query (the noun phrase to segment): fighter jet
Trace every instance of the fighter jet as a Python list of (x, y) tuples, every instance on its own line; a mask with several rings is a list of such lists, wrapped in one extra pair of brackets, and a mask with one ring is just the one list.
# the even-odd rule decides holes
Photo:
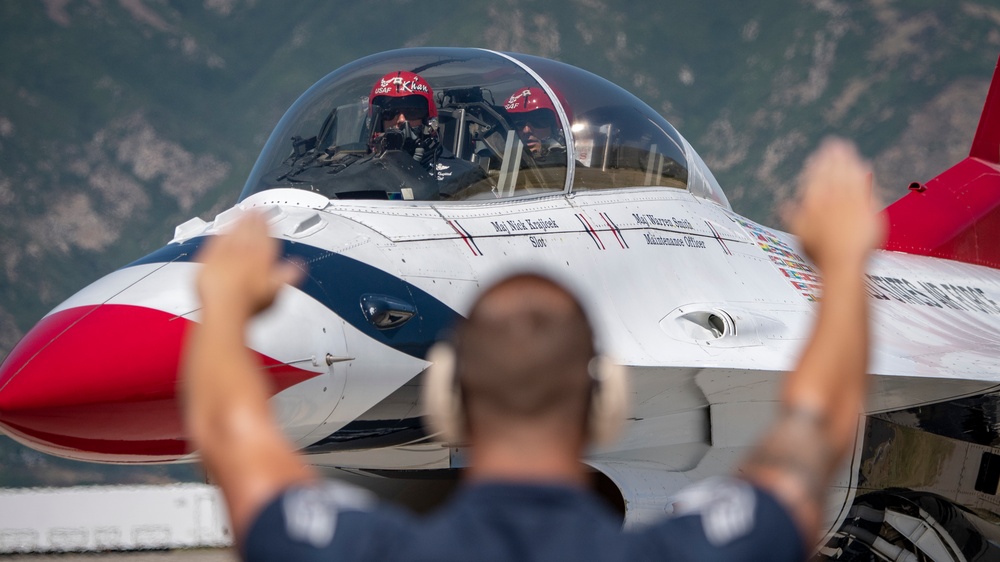
[[(0, 365), (0, 426), (9, 436), (35, 449), (74, 459), (118, 464), (196, 461), (184, 434), (177, 406), (177, 366), (185, 332), (200, 316), (193, 284), (198, 248), (249, 211), (265, 214), (288, 259), (306, 272), (301, 285), (284, 288), (275, 305), (253, 322), (247, 339), (272, 383), (274, 409), (286, 434), (315, 464), (385, 477), (451, 475), (466, 463), (461, 443), (439, 444), (425, 430), (418, 398), (428, 350), (469, 307), (479, 288), (514, 270), (541, 271), (566, 283), (589, 303), (603, 348), (631, 370), (633, 408), (622, 439), (591, 451), (586, 460), (605, 494), (618, 503), (627, 527), (660, 517), (677, 489), (703, 477), (729, 472), (774, 415), (777, 387), (808, 336), (822, 282), (792, 236), (735, 213), (715, 177), (687, 140), (665, 119), (629, 92), (589, 72), (544, 58), (476, 49), (420, 48), (380, 53), (341, 67), (316, 83), (292, 105), (269, 138), (234, 206), (208, 221), (196, 217), (178, 226), (168, 244), (85, 287), (42, 318)], [(891, 226), (887, 243), (873, 258), (867, 284), (874, 308), (873, 382), (852, 458), (831, 489), (826, 534), (816, 539), (821, 558), (844, 560), (911, 555), (936, 560), (994, 560), (1000, 551), (1000, 433), (1000, 244), (996, 244), (1000, 201), (1000, 71), (996, 72), (969, 157), (909, 193), (886, 210)]]

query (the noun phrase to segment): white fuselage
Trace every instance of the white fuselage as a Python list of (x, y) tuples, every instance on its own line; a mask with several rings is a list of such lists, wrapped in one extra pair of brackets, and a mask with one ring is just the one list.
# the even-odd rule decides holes
[[(628, 501), (627, 522), (639, 522), (660, 514), (670, 494), (692, 480), (729, 471), (771, 418), (782, 374), (792, 368), (810, 330), (821, 282), (791, 236), (762, 226), (678, 188), (633, 188), (481, 202), (334, 201), (303, 190), (279, 189), (256, 193), (209, 223), (196, 218), (180, 226), (170, 246), (217, 233), (248, 210), (265, 213), (274, 235), (298, 251), (309, 273), (308, 288), (285, 288), (274, 307), (255, 320), (249, 332), (249, 346), (264, 356), (308, 372), (308, 378), (279, 392), (272, 401), (286, 434), (318, 464), (346, 468), (396, 470), (455, 468), (464, 465), (463, 452), (420, 437), (384, 446), (339, 442), (335, 449), (322, 445), (350, 424), (420, 418), (419, 376), (427, 364), (414, 341), (400, 342), (407, 328), (382, 330), (362, 321), (363, 302), (401, 302), (415, 313), (407, 322), (424, 345), (445, 336), (447, 313), (465, 315), (478, 291), (502, 275), (528, 269), (554, 277), (582, 296), (597, 327), (601, 347), (633, 371), (633, 411), (623, 437), (615, 446), (590, 452), (588, 462), (613, 480)], [(880, 251), (869, 266), (875, 325), (869, 414), (980, 393), (1000, 382), (1000, 273), (986, 267)], [(192, 260), (171, 260), (127, 266), (82, 291), (52, 312), (97, 304), (120, 303), (158, 309), (195, 322), (199, 316), (192, 280), (198, 266)], [(843, 470), (828, 517), (835, 524), (854, 496), (856, 465)]]

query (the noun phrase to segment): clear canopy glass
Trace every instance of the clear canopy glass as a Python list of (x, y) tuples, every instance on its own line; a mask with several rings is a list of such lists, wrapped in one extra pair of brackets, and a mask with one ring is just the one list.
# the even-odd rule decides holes
[[(528, 55), (499, 53), (480, 49), (417, 48), (392, 51), (366, 57), (332, 72), (306, 91), (287, 111), (268, 140), (239, 198), (279, 186), (307, 189), (333, 199), (486, 200), (588, 190), (646, 186), (684, 189), (728, 207), (728, 203), (712, 174), (683, 137), (668, 122), (632, 94), (602, 78), (570, 65)], [(426, 99), (406, 97), (410, 72), (419, 76), (432, 90), (433, 107), (412, 115), (399, 107), (427, 105)], [(375, 84), (390, 85), (397, 99), (376, 96)]]

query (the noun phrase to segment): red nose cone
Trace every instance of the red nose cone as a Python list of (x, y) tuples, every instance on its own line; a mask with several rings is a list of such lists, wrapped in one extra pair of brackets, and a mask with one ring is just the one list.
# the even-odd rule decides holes
[(134, 461), (167, 460), (184, 455), (186, 448), (175, 398), (180, 350), (186, 327), (190, 321), (153, 309), (123, 305), (104, 305), (67, 309), (47, 316), (18, 344), (0, 368), (0, 424), (14, 436), (36, 447), (63, 455), (113, 461), (117, 455), (138, 456)]
[[(156, 309), (124, 305), (102, 305), (67, 309), (47, 316), (18, 344), (0, 367), (0, 428), (33, 447), (62, 456), (87, 460), (127, 462), (171, 461), (184, 455), (188, 448), (176, 399), (179, 360), (184, 334), (191, 321)], [(310, 372), (289, 367), (268, 370), (278, 391), (315, 375)]]

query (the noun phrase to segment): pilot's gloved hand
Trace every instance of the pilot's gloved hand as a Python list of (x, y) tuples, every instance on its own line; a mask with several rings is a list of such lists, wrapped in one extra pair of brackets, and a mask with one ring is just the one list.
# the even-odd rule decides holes
[(403, 132), (398, 129), (389, 129), (377, 137), (375, 143), (375, 148), (374, 153), (381, 154), (387, 151), (402, 149), (405, 140)]
[(413, 155), (414, 160), (418, 161), (422, 165), (427, 166), (432, 162), (435, 157), (439, 155), (442, 149), (437, 137), (432, 135), (426, 135), (417, 140)]

